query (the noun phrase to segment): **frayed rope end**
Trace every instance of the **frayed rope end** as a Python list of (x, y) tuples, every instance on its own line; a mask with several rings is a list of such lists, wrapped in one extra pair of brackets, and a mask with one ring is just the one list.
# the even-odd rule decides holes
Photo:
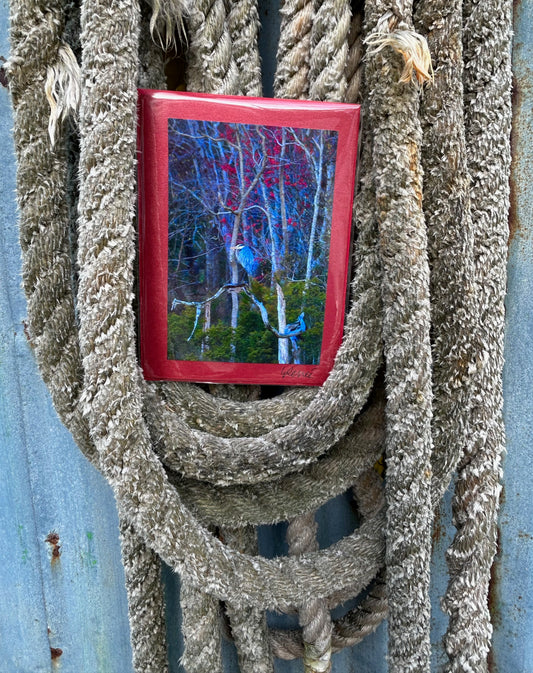
[(400, 82), (407, 83), (411, 82), (414, 75), (420, 84), (433, 83), (433, 71), (429, 49), (426, 39), (415, 31), (402, 29), (404, 30), (395, 30), (389, 33), (374, 33), (366, 38), (365, 43), (369, 48), (366, 57), (378, 55), (385, 47), (391, 47), (403, 57), (405, 63)]
[(58, 51), (58, 62), (53, 66), (49, 66), (47, 70), (47, 78), (45, 84), (45, 91), (50, 107), (50, 115), (48, 129), (52, 149), (54, 147), (58, 124), (71, 115), (76, 116), (78, 111), (81, 97), (81, 71), (75, 56), (69, 45), (63, 44)]
[(152, 15), (150, 21), (150, 31), (153, 39), (158, 42), (162, 49), (167, 50), (176, 49), (176, 31), (182, 38), (186, 36), (184, 20), (190, 13), (192, 4), (192, 0), (149, 0), (152, 7)]

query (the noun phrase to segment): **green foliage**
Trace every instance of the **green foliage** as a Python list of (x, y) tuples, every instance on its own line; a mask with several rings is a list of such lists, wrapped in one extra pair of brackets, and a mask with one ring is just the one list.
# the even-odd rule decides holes
[[(173, 359), (199, 361), (270, 363), (277, 363), (278, 351), (278, 340), (272, 332), (265, 327), (258, 309), (246, 294), (241, 294), (239, 305), (239, 321), (234, 335), (230, 326), (220, 319), (207, 330), (203, 330), (203, 313), (192, 336), (197, 310), (192, 306), (182, 306), (178, 312), (168, 314), (168, 358)], [(320, 284), (311, 282), (306, 289), (304, 281), (286, 282), (283, 287), (286, 304), (286, 318), (287, 324), (297, 321), (299, 315), (303, 309), (305, 316), (306, 330), (299, 338), (302, 364), (315, 364), (319, 362), (322, 339), (325, 291)], [(253, 280), (251, 290), (257, 299), (265, 306), (272, 326), (277, 328), (277, 292)], [(232, 342), (234, 346), (234, 354), (232, 357)]]
[(283, 287), (286, 302), (287, 324), (295, 322), (303, 309), (306, 330), (299, 338), (301, 354), (301, 364), (318, 364), (320, 359), (326, 293), (324, 288), (319, 283), (311, 281), (306, 290), (304, 281), (288, 283)]
[(192, 356), (194, 352), (193, 344), (187, 341), (193, 329), (196, 312), (194, 307), (185, 306), (179, 314), (169, 312), (167, 326), (168, 331), (167, 336), (167, 357), (170, 359), (193, 359), (186, 356), (188, 355)]
[(238, 327), (235, 334), (236, 352), (236, 361), (243, 362), (270, 363), (277, 363), (277, 340), (273, 333), (266, 329), (257, 308), (253, 306), (251, 301), (248, 297), (243, 296), (241, 313)]
[(205, 341), (205, 349), (202, 356), (198, 359), (209, 361), (224, 362), (231, 361), (232, 328), (219, 322), (204, 333)]

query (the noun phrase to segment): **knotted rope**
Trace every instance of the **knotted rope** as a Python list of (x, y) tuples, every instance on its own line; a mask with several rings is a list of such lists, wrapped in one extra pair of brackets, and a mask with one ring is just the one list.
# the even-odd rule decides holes
[[(308, 671), (329, 671), (331, 652), (359, 641), (389, 612), (389, 669), (394, 673), (429, 671), (429, 567), (432, 512), (458, 466), (454, 515), (458, 533), (449, 551), (450, 583), (444, 604), (451, 618), (446, 640), (450, 671), (485, 670), (491, 629), (485, 601), (494, 546), (503, 433), (501, 418), (501, 367), (510, 109), (510, 2), (493, 0), (483, 4), (421, 0), (414, 19), (409, 1), (366, 0), (363, 22), (344, 0), (284, 2), (275, 87), (277, 96), (353, 101), (359, 94), (363, 37), (368, 45), (362, 87), (365, 120), (355, 214), (355, 267), (344, 339), (328, 381), (318, 390), (291, 390), (271, 400), (249, 401), (233, 387), (216, 396), (188, 383), (144, 383), (137, 364), (133, 300), (135, 242), (136, 85), (164, 86), (162, 49), (186, 25), (189, 89), (259, 95), (258, 10), (252, 2), (154, 0), (152, 9), (129, 0), (106, 4), (83, 0), (79, 30), (76, 2), (12, 0), (12, 54), (9, 66), (14, 107), (23, 274), (31, 335), (36, 357), (59, 414), (86, 456), (104, 472), (118, 500), (136, 671), (166, 671), (163, 608), (158, 565), (160, 557), (181, 574), (186, 669), (199, 672), (221, 670), (219, 601), (223, 600), (243, 671), (272, 671), (272, 655), (303, 658)], [(311, 511), (353, 484), (362, 522), (357, 530), (328, 549), (318, 551)], [(257, 555), (251, 526), (288, 519), (292, 556), (269, 560)], [(78, 225), (72, 223), (76, 186), (73, 181), (78, 154), (67, 116), (81, 91)], [(300, 612), (301, 632), (266, 630), (266, 608)], [(329, 609), (369, 586), (368, 593), (346, 616), (331, 623)], [(385, 516), (378, 481), (370, 470), (384, 447), (386, 454)], [(434, 84), (423, 91), (415, 79), (431, 77), (424, 35), (433, 56)], [(375, 377), (385, 356), (386, 403)], [(73, 58), (79, 50), (81, 44), (81, 83)]]

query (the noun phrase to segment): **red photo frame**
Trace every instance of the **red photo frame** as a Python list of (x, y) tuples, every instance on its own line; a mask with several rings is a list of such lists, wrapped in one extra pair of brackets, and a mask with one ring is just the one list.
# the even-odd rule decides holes
[(357, 154), (360, 109), (359, 105), (140, 90), (138, 135), (139, 219), (139, 285), (140, 361), (146, 380), (178, 380), (215, 383), (294, 385), (321, 385), (327, 377), (342, 339), (350, 255), (352, 211)]

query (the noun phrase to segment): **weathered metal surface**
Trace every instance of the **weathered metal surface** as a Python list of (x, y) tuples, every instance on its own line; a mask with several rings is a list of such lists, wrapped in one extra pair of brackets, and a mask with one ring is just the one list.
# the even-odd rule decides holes
[[(123, 569), (120, 562), (115, 505), (110, 490), (101, 477), (85, 460), (55, 415), (47, 390), (39, 377), (23, 325), (26, 309), (20, 286), (20, 258), (14, 197), (15, 171), (11, 132), (12, 124), (8, 91), (0, 88), (0, 145), (2, 149), (0, 217), (0, 475), (0, 538), (2, 547), (0, 569), (0, 673), (36, 673), (58, 671), (65, 673), (127, 673), (132, 671)], [(0, 4), (0, 54), (7, 55), (7, 2)]]
[(504, 382), (504, 406), (507, 440), (507, 452), (504, 462), (504, 489), (500, 519), (500, 551), (493, 575), (492, 602), (495, 626), (492, 666), (493, 673), (531, 673), (533, 669), (533, 483), (531, 479), (531, 468), (533, 461), (533, 197), (533, 4), (525, 0), (515, 2), (513, 63), (514, 83), (513, 108), (513, 156), (509, 254)]
[[(120, 563), (116, 513), (112, 494), (97, 472), (85, 461), (54, 414), (46, 389), (40, 380), (23, 328), (25, 305), (19, 286), (19, 259), (14, 198), (14, 162), (10, 132), (12, 124), (7, 91), (0, 89), (0, 146), (3, 150), (0, 171), (0, 364), (0, 534), (2, 549), (0, 569), (0, 673), (132, 673), (123, 572)], [(525, 0), (515, 3), (515, 96), (512, 234), (510, 246), (505, 381), (505, 412), (509, 450), (505, 462), (505, 495), (500, 522), (500, 553), (494, 574), (491, 599), (495, 620), (494, 653), (491, 665), (493, 673), (533, 673), (533, 487), (528, 476), (533, 457), (533, 346), (533, 249), (533, 133), (531, 115), (533, 104), (533, 6)], [(439, 512), (435, 526), (432, 588), (434, 653), (432, 671), (439, 672), (445, 660), (441, 639), (447, 624), (438, 604), (447, 584), (445, 553), (451, 537), (449, 494)], [(334, 656), (333, 673), (386, 673), (386, 625), (382, 625), (375, 634), (353, 649)], [(172, 571), (165, 569), (171, 673), (183, 673), (178, 661), (183, 647), (179, 637), (178, 579)], [(351, 522), (348, 504), (341, 497), (320, 512), (322, 546), (348, 532)], [(277, 24), (276, 0), (262, 3), (264, 69), (267, 94), (271, 91)], [(268, 555), (283, 552), (282, 527), (261, 529), (261, 550)], [(0, 2), (0, 54), (7, 54), (7, 2)], [(277, 673), (294, 673), (301, 670), (300, 662), (277, 662)], [(225, 647), (226, 671), (237, 671), (234, 649)], [(270, 615), (273, 624), (280, 617)]]

